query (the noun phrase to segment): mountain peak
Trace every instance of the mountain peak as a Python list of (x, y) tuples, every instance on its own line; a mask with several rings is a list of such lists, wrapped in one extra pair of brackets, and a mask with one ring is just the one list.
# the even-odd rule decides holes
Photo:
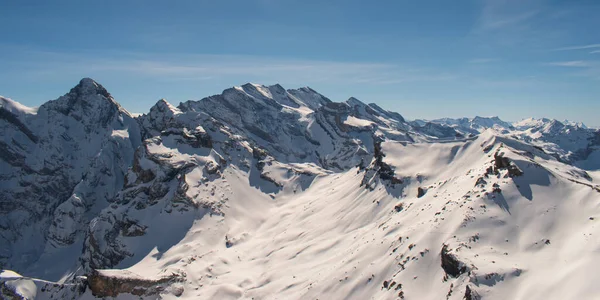
[(254, 88), (261, 87), (262, 85), (249, 82), (247, 83), (246, 83), (240, 86), (245, 89), (248, 88)]
[(69, 115), (78, 120), (83, 121), (86, 125), (99, 124), (106, 126), (115, 117), (117, 112), (121, 111), (126, 112), (113, 98), (105, 88), (91, 78), (84, 78), (66, 94), (55, 100), (49, 101), (41, 106), (40, 109), (45, 111), (47, 110), (59, 112), (60, 114)]
[(98, 94), (103, 96), (107, 98), (113, 98), (104, 87), (100, 84), (91, 78), (86, 77), (81, 79), (75, 87), (71, 89), (70, 93), (74, 93), (78, 95), (94, 95)]
[(361, 106), (365, 106), (367, 105), (358, 99), (354, 97), (350, 97), (346, 102), (348, 104), (352, 106), (357, 105)]
[(85, 77), (80, 80), (79, 85), (90, 86), (95, 85), (93, 86), (98, 86), (98, 83), (94, 80), (93, 79), (88, 77)]
[(588, 125), (587, 127), (583, 122), (570, 121), (572, 120), (565, 119), (562, 123), (569, 126), (582, 128), (584, 129), (588, 129)]
[(159, 100), (158, 100), (155, 105), (151, 107), (150, 111), (151, 115), (152, 113), (165, 112), (171, 112), (171, 114), (177, 113), (181, 112), (179, 108), (176, 107), (167, 101), (167, 100), (163, 98)]
[(287, 92), (296, 98), (307, 106), (311, 109), (315, 110), (322, 106), (332, 102), (331, 100), (317, 92), (310, 87), (306, 86), (307, 87), (303, 87), (296, 89), (288, 89)]

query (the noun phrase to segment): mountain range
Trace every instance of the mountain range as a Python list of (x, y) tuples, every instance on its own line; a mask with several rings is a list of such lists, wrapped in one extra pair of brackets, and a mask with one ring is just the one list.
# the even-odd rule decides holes
[(280, 85), (267, 86), (250, 83), (224, 90), (221, 94), (173, 105), (162, 98), (146, 113), (133, 117), (98, 83), (86, 77), (63, 96), (32, 109), (8, 98), (0, 97), (0, 269), (0, 295), (9, 299), (90, 299), (97, 297), (187, 299), (591, 299), (600, 292), (592, 279), (600, 265), (599, 217), (600, 211), (600, 131), (575, 122), (530, 118), (512, 124), (495, 117), (425, 120), (406, 120), (402, 115), (353, 98), (337, 103), (307, 87), (286, 90)]

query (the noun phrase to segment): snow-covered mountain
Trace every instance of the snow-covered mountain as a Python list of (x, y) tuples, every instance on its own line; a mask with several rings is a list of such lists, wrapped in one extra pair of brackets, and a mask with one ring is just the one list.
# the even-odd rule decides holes
[(558, 158), (567, 162), (572, 163), (584, 169), (593, 170), (600, 168), (600, 130), (596, 129), (590, 129), (582, 123), (570, 122), (562, 122), (552, 119), (537, 119), (529, 118), (513, 124), (518, 130), (514, 134), (521, 139), (541, 147)]
[(587, 170), (595, 170), (600, 169), (600, 133), (599, 129), (588, 128), (585, 124), (566, 120), (562, 122), (554, 119), (540, 118), (542, 119), (528, 118), (511, 124), (501, 120), (497, 117), (476, 117), (474, 118), (464, 118), (456, 119), (446, 118), (429, 121), (419, 120), (412, 121), (413, 124), (422, 124), (433, 123), (448, 126), (463, 134), (469, 135), (476, 135), (488, 129), (492, 129), (501, 134), (510, 135), (514, 138), (521, 140), (542, 148), (548, 153), (565, 162)]
[(415, 124), (424, 124), (431, 123), (445, 125), (453, 128), (462, 134), (469, 135), (476, 135), (489, 128), (493, 128), (499, 131), (503, 131), (505, 132), (514, 129), (513, 125), (511, 123), (503, 121), (498, 116), (490, 117), (483, 117), (477, 116), (473, 118), (460, 118), (456, 119), (450, 118), (444, 118), (428, 121), (419, 119), (411, 122)]
[(287, 90), (279, 85), (246, 84), (203, 99), (174, 105), (160, 99), (146, 114), (133, 118), (100, 84), (85, 78), (66, 95), (33, 109), (0, 97), (0, 267), (0, 290), (3, 296), (27, 299), (92, 299), (96, 297), (188, 299), (294, 299), (317, 298), (340, 299), (592, 299), (600, 290), (590, 279), (600, 265), (597, 218), (600, 214), (599, 132), (578, 124), (530, 120), (511, 124), (495, 118), (448, 119), (408, 122), (399, 114), (353, 98), (337, 103), (309, 88)]
[(75, 253), (79, 253), (89, 223), (109, 202), (123, 186), (124, 176), (132, 162), (135, 149), (141, 144), (140, 130), (137, 123), (108, 93), (104, 88), (90, 79), (84, 79), (68, 93), (35, 109), (25, 107), (9, 99), (0, 98), (0, 207), (0, 266), (55, 279), (62, 275), (52, 268), (47, 268), (48, 264), (74, 265), (73, 257), (63, 257), (67, 248)]

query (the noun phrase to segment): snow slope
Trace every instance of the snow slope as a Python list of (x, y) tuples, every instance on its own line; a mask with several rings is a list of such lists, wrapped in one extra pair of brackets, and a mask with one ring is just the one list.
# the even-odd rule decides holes
[[(24, 228), (49, 228), (29, 247), (39, 249), (35, 256), (20, 255), (33, 240), (14, 227), (2, 227), (4, 236), (16, 236), (6, 240), (5, 265), (23, 275), (7, 270), (0, 274), (1, 294), (7, 296), (14, 292), (38, 299), (92, 299), (99, 297), (129, 299), (435, 299), (594, 299), (600, 290), (591, 279), (600, 265), (598, 233), (600, 186), (598, 168), (584, 168), (539, 145), (553, 133), (562, 136), (573, 134), (545, 123), (541, 137), (533, 137), (540, 125), (507, 125), (493, 118), (466, 120), (480, 125), (464, 127), (432, 122), (406, 122), (402, 116), (354, 98), (335, 103), (309, 88), (288, 91), (279, 86), (249, 84), (225, 90), (222, 94), (173, 106), (163, 99), (132, 123), (129, 116), (98, 83), (84, 78), (73, 93), (53, 102), (65, 114), (43, 117), (46, 124), (71, 124), (62, 136), (87, 143), (99, 153), (92, 160), (82, 153), (75, 156), (43, 156), (48, 161), (65, 164), (65, 192), (43, 208), (38, 221), (26, 216), (38, 212), (26, 207), (36, 199), (16, 197), (23, 187), (10, 183), (12, 176), (3, 176), (2, 220), (19, 220)], [(37, 158), (39, 144), (68, 145), (84, 154), (87, 148), (49, 139), (53, 130), (44, 131), (37, 125), (48, 104), (35, 111), (6, 100), (2, 137), (9, 150), (19, 146), (11, 140), (32, 140), (23, 153)], [(85, 114), (89, 106), (106, 105), (107, 115), (97, 118)], [(27, 174), (29, 164), (12, 165), (11, 173)], [(34, 177), (40, 185), (56, 182), (54, 177)], [(552, 144), (567, 152), (568, 139)], [(10, 164), (12, 155), (0, 156), (3, 164)], [(88, 126), (93, 132), (68, 131)], [(70, 180), (81, 181), (74, 188)], [(20, 203), (18, 210), (8, 203)]]

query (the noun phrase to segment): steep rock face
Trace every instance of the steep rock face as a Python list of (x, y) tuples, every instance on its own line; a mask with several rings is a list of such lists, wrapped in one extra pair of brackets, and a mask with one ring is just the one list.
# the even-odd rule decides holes
[[(111, 204), (96, 217), (89, 227), (81, 262), (85, 270), (111, 268), (121, 263), (124, 259), (133, 257), (137, 253), (146, 253), (151, 244), (160, 246), (164, 243), (169, 243), (169, 239), (151, 240), (162, 236), (155, 231), (163, 232), (184, 230), (188, 223), (209, 214), (220, 214), (219, 208), (225, 200), (205, 195), (191, 195), (187, 193), (190, 184), (188, 176), (205, 181), (210, 185), (210, 180), (218, 179), (220, 175), (218, 171), (225, 162), (217, 153), (207, 146), (212, 146), (212, 142), (204, 144), (193, 138), (194, 134), (184, 129), (178, 132), (166, 131), (159, 136), (145, 140), (142, 146), (136, 151), (133, 166), (127, 174), (123, 190), (110, 200)], [(162, 228), (151, 227), (146, 222), (154, 223), (157, 218), (164, 218), (165, 222)], [(177, 218), (182, 222), (168, 222), (172, 218)], [(197, 200), (193, 197), (200, 197), (206, 201)]]
[(138, 119), (140, 123), (142, 132), (144, 138), (150, 138), (154, 136), (159, 135), (162, 130), (170, 128), (182, 127), (176, 120), (176, 115), (181, 114), (180, 110), (173, 106), (164, 99), (160, 99), (154, 106), (152, 106), (148, 114), (145, 114)]
[(223, 94), (209, 97), (195, 102), (189, 101), (180, 105), (179, 109), (186, 112), (188, 116), (206, 116), (227, 126), (233, 133), (250, 140), (277, 156), (281, 161), (309, 159), (314, 156), (311, 143), (307, 141), (307, 134), (303, 123), (298, 121), (301, 117), (301, 112), (283, 106), (276, 101), (261, 94), (257, 88), (252, 85), (248, 84), (242, 87), (225, 90)]
[[(134, 149), (141, 143), (138, 124), (127, 112), (116, 103), (104, 88), (92, 80), (85, 78), (66, 95), (34, 109), (12, 106), (11, 111), (4, 105), (0, 109), (3, 123), (0, 139), (0, 163), (2, 167), (0, 173), (0, 224), (2, 247), (0, 255), (0, 265), (23, 270), (34, 261), (39, 260), (38, 265), (42, 265), (45, 260), (52, 260), (50, 253), (58, 254), (62, 248), (69, 246), (82, 239), (87, 224), (122, 187), (125, 172), (132, 161)], [(30, 270), (35, 273), (35, 264)]]
[(360, 168), (365, 170), (361, 185), (370, 190), (374, 189), (381, 180), (389, 184), (393, 187), (397, 184), (402, 184), (404, 180), (397, 177), (392, 167), (388, 164), (384, 162), (385, 154), (382, 149), (381, 144), (384, 141), (381, 139), (376, 139), (374, 142), (373, 152), (374, 152), (372, 161), (368, 167), (363, 166), (364, 161), (361, 162)]

